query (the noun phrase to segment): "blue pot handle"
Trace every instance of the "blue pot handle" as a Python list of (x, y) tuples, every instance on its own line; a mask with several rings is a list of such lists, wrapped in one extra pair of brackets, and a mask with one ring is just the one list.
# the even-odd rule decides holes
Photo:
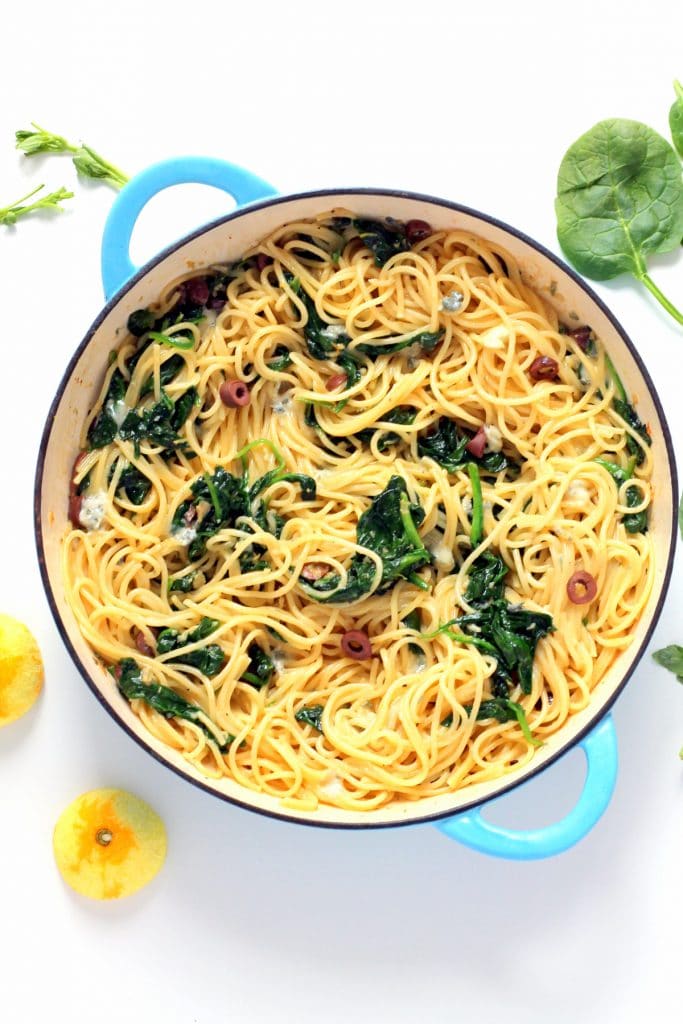
[(615, 786), (618, 761), (616, 735), (611, 715), (607, 715), (579, 744), (586, 758), (586, 778), (582, 792), (576, 805), (564, 819), (548, 827), (524, 831), (511, 830), (486, 822), (478, 808), (437, 823), (437, 827), (447, 836), (483, 853), (515, 860), (529, 860), (545, 858), (564, 852), (585, 836), (594, 826), (607, 808)]
[(101, 268), (105, 294), (108, 300), (138, 269), (130, 260), (129, 247), (133, 229), (139, 214), (150, 199), (165, 188), (179, 184), (196, 183), (218, 187), (233, 196), (238, 206), (276, 194), (275, 188), (255, 175), (234, 164), (215, 158), (191, 156), (173, 158), (154, 164), (131, 179), (119, 193), (108, 215), (103, 234), (101, 256)]

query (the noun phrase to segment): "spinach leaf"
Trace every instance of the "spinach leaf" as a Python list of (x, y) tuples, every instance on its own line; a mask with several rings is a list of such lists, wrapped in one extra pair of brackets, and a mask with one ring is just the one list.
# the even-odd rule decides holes
[(266, 364), (271, 369), (274, 371), (281, 372), (288, 368), (292, 362), (290, 351), (283, 345), (278, 345), (273, 353), (274, 358)]
[(168, 593), (175, 592), (188, 593), (192, 591), (194, 587), (194, 583), (197, 573), (193, 571), (184, 575), (175, 577), (169, 580), (168, 587)]
[[(405, 628), (420, 632), (421, 626), (421, 614), (419, 609), (414, 609), (402, 620), (402, 624)], [(421, 646), (412, 642), (408, 644), (409, 651), (418, 656), (423, 653)]]
[[(385, 432), (381, 426), (373, 426), (362, 430), (351, 436), (365, 443), (370, 443), (375, 434), (381, 434), (377, 447), (379, 452), (383, 452), (393, 445), (400, 443), (403, 439), (400, 435), (392, 431)], [(381, 422), (402, 425), (409, 425), (413, 423), (417, 415), (417, 411), (414, 407), (405, 405), (396, 407), (383, 416)]]
[(608, 280), (627, 272), (643, 283), (675, 320), (683, 324), (683, 315), (661, 292), (647, 273), (647, 257), (653, 254), (671, 252), (680, 245), (683, 234), (683, 182), (680, 163), (673, 149), (660, 135), (644, 124), (626, 119), (612, 119), (599, 122), (568, 149), (559, 168), (555, 206), (559, 241), (565, 255), (580, 273), (595, 280)]
[(445, 329), (440, 329), (436, 332), (424, 331), (412, 334), (400, 341), (383, 344), (368, 344), (362, 343), (357, 346), (357, 350), (372, 358), (397, 352), (417, 344), (426, 352), (432, 352), (445, 333)]
[(133, 440), (138, 449), (141, 442), (145, 440), (160, 448), (172, 450), (184, 446), (184, 442), (177, 436), (177, 432), (185, 421), (190, 410), (197, 400), (196, 388), (190, 388), (175, 404), (163, 390), (160, 401), (141, 413), (131, 410), (127, 415), (117, 432), (123, 440)]
[(496, 658), (497, 666), (493, 678), (494, 696), (507, 699), (508, 689), (517, 681), (525, 694), (531, 693), (533, 661), (538, 641), (554, 629), (552, 618), (549, 614), (529, 610), (517, 605), (511, 605), (504, 599), (504, 581), (508, 571), (503, 559), (487, 550), (476, 560), (471, 568), (465, 598), (474, 610), (444, 624), (432, 633), (423, 635), (426, 640), (444, 633), (456, 641), (474, 646)]
[[(593, 461), (607, 470), (614, 480), (618, 488), (632, 477), (637, 456), (632, 456), (626, 469), (611, 461), (597, 456)], [(648, 528), (647, 508), (637, 513), (627, 513), (622, 516), (621, 521), (628, 532), (632, 534), (639, 533), (646, 533)], [(626, 489), (625, 500), (628, 507), (632, 508), (640, 504), (642, 500), (642, 496), (638, 487), (632, 486)]]
[[(218, 621), (204, 616), (196, 628), (183, 634), (172, 628), (167, 628), (161, 631), (157, 639), (157, 654), (166, 654), (177, 650), (187, 645), (199, 642), (211, 634), (219, 625)], [(210, 644), (205, 647), (170, 658), (169, 662), (178, 663), (195, 667), (206, 676), (210, 678), (216, 675), (223, 667), (225, 663), (225, 655), (221, 647), (216, 644)]]
[(383, 221), (377, 221), (369, 219), (355, 219), (353, 225), (364, 245), (373, 253), (376, 265), (381, 267), (393, 256), (398, 253), (410, 250), (403, 224), (388, 217)]
[(123, 490), (128, 500), (135, 505), (139, 505), (143, 503), (149, 492), (152, 485), (150, 480), (134, 466), (128, 466), (121, 474), (119, 478), (119, 483), (117, 491)]
[(679, 645), (671, 645), (654, 652), (652, 656), (656, 663), (670, 671), (674, 674), (679, 682), (683, 683), (683, 647)]
[(329, 324), (324, 321), (318, 313), (314, 299), (302, 288), (299, 280), (286, 271), (285, 277), (293, 291), (302, 299), (307, 312), (307, 321), (304, 327), (304, 336), (310, 356), (317, 360), (323, 360), (335, 358), (336, 354), (347, 346), (350, 339), (341, 325)]
[(93, 449), (101, 448), (111, 444), (117, 435), (119, 429), (117, 423), (112, 414), (112, 407), (119, 402), (123, 402), (127, 388), (127, 383), (118, 368), (112, 375), (108, 389), (99, 412), (89, 427), (87, 438), (89, 447)]
[(149, 309), (144, 308), (136, 310), (128, 316), (127, 325), (127, 329), (129, 333), (136, 337), (140, 337), (153, 328), (156, 322), (156, 315)]
[(240, 678), (251, 685), (256, 689), (260, 689), (268, 684), (275, 671), (275, 667), (272, 660), (263, 648), (256, 642), (252, 642), (249, 647), (247, 652), (250, 660), (247, 668)]
[(519, 472), (519, 466), (503, 452), (486, 452), (479, 458), (467, 451), (467, 446), (474, 435), (461, 430), (455, 421), (446, 417), (440, 417), (435, 426), (429, 432), (418, 439), (418, 455), (431, 458), (449, 472), (453, 473), (472, 463), (478, 464), (482, 472), (494, 474), (507, 469), (515, 473)]
[[(543, 743), (535, 739), (532, 735), (524, 709), (520, 704), (505, 697), (492, 697), (481, 701), (476, 718), (477, 721), (495, 719), (502, 723), (517, 720), (525, 738), (534, 746), (539, 746)], [(440, 723), (443, 727), (450, 727), (453, 723), (453, 714), (449, 713)], [(465, 705), (465, 709), (470, 716), (473, 705)]]
[[(630, 401), (620, 377), (609, 356), (605, 354), (605, 364), (615, 389), (615, 396), (612, 403), (614, 409), (636, 433), (646, 445), (651, 446), (652, 441), (646, 426), (639, 418), (634, 407)], [(631, 456), (635, 458), (635, 465), (641, 465), (645, 458), (645, 454), (642, 445), (629, 433), (626, 438), (626, 446)]]
[[(426, 585), (415, 575), (418, 569), (430, 563), (431, 557), (417, 531), (424, 519), (424, 512), (420, 504), (410, 504), (404, 479), (394, 475), (380, 494), (371, 499), (370, 507), (360, 516), (357, 526), (357, 543), (379, 555), (382, 561), (382, 574), (377, 593), (386, 592), (401, 578), (406, 578), (425, 589)], [(345, 603), (355, 600), (367, 593), (374, 581), (376, 574), (375, 563), (365, 555), (357, 554), (352, 557), (348, 570), (346, 586), (339, 590), (340, 576), (332, 572), (316, 581), (299, 583), (308, 595), (322, 602)]]
[(674, 81), (674, 89), (676, 94), (676, 98), (669, 112), (669, 122), (673, 143), (679, 155), (683, 158), (683, 87), (680, 82)]
[(322, 723), (322, 715), (325, 708), (321, 705), (312, 705), (308, 706), (304, 706), (295, 713), (295, 719), (299, 722), (310, 726), (319, 732), (323, 734)]
[(191, 703), (167, 686), (155, 683), (147, 684), (143, 682), (140, 668), (133, 658), (124, 658), (114, 667), (110, 669), (116, 680), (121, 693), (129, 701), (140, 699), (168, 719), (175, 718), (184, 719), (194, 723), (211, 739), (219, 744), (220, 751), (225, 751), (235, 739), (233, 735), (223, 733), (217, 727), (209, 728), (202, 719), (207, 717), (201, 707)]
[[(162, 388), (173, 381), (185, 364), (183, 357), (175, 353), (160, 366), (160, 386)], [(144, 398), (154, 390), (154, 379), (152, 374), (144, 382), (140, 391), (140, 398)]]

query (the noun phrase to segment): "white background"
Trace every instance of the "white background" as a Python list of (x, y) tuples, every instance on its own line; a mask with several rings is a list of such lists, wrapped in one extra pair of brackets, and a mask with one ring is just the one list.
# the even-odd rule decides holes
[[(646, 654), (614, 710), (622, 761), (615, 796), (601, 823), (576, 848), (550, 861), (512, 864), (468, 851), (427, 827), (360, 834), (283, 825), (222, 803), (167, 772), (120, 731), (86, 689), (60, 642), (41, 589), (33, 543), (32, 486), (37, 447), (48, 407), (67, 360), (102, 305), (98, 244), (113, 192), (78, 182), (68, 159), (25, 159), (13, 151), (14, 131), (31, 120), (90, 144), (132, 174), (156, 160), (184, 153), (215, 155), (247, 166), (285, 192), (336, 186), (384, 186), (412, 189), (458, 201), (498, 216), (557, 251), (553, 206), (556, 170), (567, 145), (599, 119), (615, 115), (645, 121), (666, 135), (673, 77), (683, 78), (683, 16), (680, 5), (577, 2), (569, 4), (385, 2), (200, 4), (76, 3), (39, 8), (11, 0), (3, 15), (0, 67), (0, 207), (40, 182), (72, 185), (77, 194), (66, 213), (0, 229), (0, 442), (2, 457), (0, 609), (27, 621), (39, 639), (48, 670), (45, 691), (32, 713), (0, 733), (0, 1016), (13, 1024), (43, 1020), (187, 1024), (224, 1021), (345, 1022), (467, 1021), (542, 1024), (680, 1021), (683, 846), (683, 689)], [(79, 793), (104, 784), (128, 788), (149, 801), (162, 816), (169, 832), (169, 860), (154, 883), (134, 897), (112, 904), (91, 903), (66, 889), (53, 864), (50, 833), (61, 810)], [(639, 287), (625, 279), (597, 289), (638, 345), (659, 390), (679, 451), (683, 449), (683, 333)], [(569, 810), (583, 783), (582, 756), (575, 753), (496, 806), (491, 818), (521, 828), (549, 823)], [(226, 211), (226, 198), (210, 189), (172, 189), (145, 210), (132, 252), (142, 260), (197, 223)], [(683, 639), (680, 560), (652, 648)], [(652, 272), (663, 290), (683, 307), (683, 254), (653, 261)]]

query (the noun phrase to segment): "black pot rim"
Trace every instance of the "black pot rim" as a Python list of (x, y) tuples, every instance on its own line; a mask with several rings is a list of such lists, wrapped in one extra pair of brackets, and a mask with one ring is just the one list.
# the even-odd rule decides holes
[[(154, 759), (180, 777), (217, 798), (245, 810), (288, 823), (312, 827), (351, 830), (394, 828), (439, 822), (466, 813), (498, 799), (548, 769), (582, 741), (608, 713), (633, 674), (647, 647), (658, 622), (671, 580), (675, 552), (678, 484), (673, 442), (660, 399), (647, 369), (635, 345), (619, 322), (602, 300), (575, 271), (547, 248), (520, 230), (497, 218), (456, 202), (416, 192), (382, 188), (352, 187), (314, 190), (270, 197), (239, 208), (200, 227), (169, 245), (140, 268), (109, 300), (95, 319), (69, 361), (49, 410), (39, 447), (34, 486), (34, 532), (41, 579), (55, 624), (75, 666), (97, 700), (124, 731)], [(361, 195), (414, 200), (442, 207), (456, 213), (473, 217), (508, 233), (527, 245), (570, 277), (601, 311), (629, 350), (645, 381), (661, 424), (672, 484), (672, 531), (661, 591), (645, 634), (629, 668), (610, 696), (576, 735), (540, 765), (525, 772), (522, 778), (503, 776), (495, 793), (484, 800), (471, 799), (453, 809), (392, 821), (322, 821), (292, 813), (260, 807), (215, 789), (180, 766), (170, 762), (132, 729), (105, 698), (84, 666), (71, 642), (59, 612), (48, 573), (43, 538), (41, 501), (45, 460), (56, 412), (79, 359), (104, 320), (128, 292), (164, 259), (189, 242), (220, 226), (259, 210), (299, 200), (335, 198), (341, 196)], [(365, 816), (373, 812), (358, 812)]]

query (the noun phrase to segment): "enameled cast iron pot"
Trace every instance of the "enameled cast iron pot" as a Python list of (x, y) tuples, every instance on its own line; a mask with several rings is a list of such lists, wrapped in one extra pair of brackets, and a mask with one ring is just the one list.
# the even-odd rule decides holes
[[(375, 189), (328, 190), (281, 197), (271, 186), (242, 169), (219, 160), (189, 157), (154, 165), (127, 184), (116, 199), (105, 227), (102, 252), (102, 272), (107, 303), (70, 361), (50, 409), (39, 453), (35, 489), (35, 529), (42, 579), (57, 626), (78, 670), (102, 705), (134, 739), (160, 761), (205, 790), (242, 807), (298, 823), (351, 828), (362, 828), (433, 822), (448, 836), (486, 853), (520, 859), (544, 858), (569, 848), (589, 831), (607, 807), (616, 780), (617, 758), (614, 726), (608, 710), (633, 672), (657, 622), (670, 579), (675, 541), (676, 468), (670, 435), (658, 397), (637, 350), (602, 302), (565, 264), (522, 233), (490, 217), (454, 203), (417, 194)], [(65, 599), (60, 567), (60, 543), (67, 527), (68, 486), (82, 424), (97, 395), (109, 353), (131, 312), (154, 301), (168, 281), (191, 268), (233, 260), (279, 225), (344, 206), (362, 216), (425, 220), (436, 228), (465, 229), (506, 248), (524, 268), (529, 282), (556, 306), (563, 319), (590, 324), (606, 346), (629, 392), (637, 397), (639, 414), (650, 426), (653, 438), (655, 500), (651, 512), (651, 528), (656, 548), (656, 575), (652, 594), (630, 645), (600, 684), (588, 707), (576, 715), (536, 752), (530, 764), (515, 773), (447, 795), (359, 814), (325, 806), (314, 813), (283, 809), (274, 798), (252, 792), (229, 780), (211, 781), (147, 732), (82, 638)], [(236, 199), (237, 210), (183, 238), (138, 270), (130, 261), (129, 242), (137, 217), (149, 199), (164, 188), (186, 182), (218, 186)], [(566, 818), (548, 828), (519, 832), (494, 826), (481, 816), (481, 806), (541, 771), (578, 743), (585, 756), (588, 771), (580, 799)]]

